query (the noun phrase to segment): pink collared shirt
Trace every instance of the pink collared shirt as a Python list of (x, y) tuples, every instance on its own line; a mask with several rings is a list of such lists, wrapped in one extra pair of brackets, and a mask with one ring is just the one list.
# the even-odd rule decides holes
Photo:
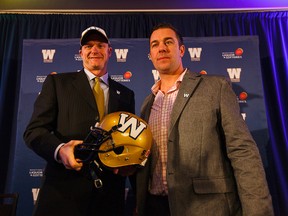
[(153, 170), (151, 182), (149, 190), (151, 194), (158, 195), (168, 195), (167, 181), (166, 177), (167, 163), (167, 151), (168, 135), (168, 131), (171, 117), (171, 114), (175, 100), (179, 91), (179, 87), (185, 74), (186, 69), (178, 78), (172, 87), (168, 91), (165, 95), (160, 89), (161, 80), (154, 84), (151, 89), (155, 97), (151, 110), (151, 113), (149, 118), (149, 122), (155, 143), (157, 151), (158, 151), (157, 155), (159, 155), (156, 165), (155, 169)]

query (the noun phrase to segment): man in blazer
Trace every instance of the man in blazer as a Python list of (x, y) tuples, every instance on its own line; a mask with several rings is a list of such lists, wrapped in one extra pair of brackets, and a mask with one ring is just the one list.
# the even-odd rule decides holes
[(260, 155), (256, 145), (240, 113), (238, 102), (229, 82), (224, 77), (195, 74), (188, 69), (183, 68), (182, 60), (185, 50), (182, 37), (174, 27), (168, 24), (161, 24), (153, 29), (150, 38), (150, 51), (149, 56), (155, 67), (159, 71), (160, 79), (152, 88), (152, 93), (145, 99), (141, 111), (141, 117), (149, 123), (155, 141), (151, 155), (145, 167), (137, 172), (137, 211), (139, 216), (146, 215), (200, 216), (205, 215), (217, 216), (242, 215), (251, 216), (255, 215), (262, 216), (273, 215), (273, 208)]
[(96, 188), (88, 167), (74, 157), (74, 149), (76, 145), (81, 144), (89, 132), (91, 127), (100, 120), (97, 104), (92, 91), (95, 76), (101, 79), (101, 88), (103, 89), (105, 100), (105, 114), (121, 111), (135, 112), (135, 105), (134, 92), (122, 85), (114, 81), (108, 76), (107, 69), (107, 64), (112, 52), (112, 48), (104, 30), (93, 26), (83, 31), (80, 42), (81, 47), (80, 54), (83, 60), (83, 68), (80, 72), (64, 73), (53, 75), (48, 75), (43, 85), (42, 90), (35, 103), (32, 117), (24, 133), (24, 139), (27, 144), (34, 152), (47, 161), (47, 164), (34, 212), (34, 215), (45, 216), (67, 215), (71, 216), (112, 215), (124, 215), (124, 209), (125, 177), (114, 174), (112, 170), (102, 168), (101, 179), (104, 185), (100, 188)]

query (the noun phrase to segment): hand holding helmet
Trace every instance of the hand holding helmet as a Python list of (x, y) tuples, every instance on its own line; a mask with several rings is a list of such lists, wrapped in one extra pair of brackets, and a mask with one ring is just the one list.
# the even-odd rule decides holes
[(126, 167), (135, 166), (144, 166), (150, 153), (150, 151), (152, 144), (152, 134), (148, 125), (144, 120), (133, 114), (128, 112), (116, 112), (106, 115), (104, 118), (95, 128), (91, 128), (90, 132), (83, 144), (78, 145), (75, 149), (75, 157), (80, 158), (84, 163), (92, 160), (99, 159), (101, 163), (106, 167), (116, 169)]

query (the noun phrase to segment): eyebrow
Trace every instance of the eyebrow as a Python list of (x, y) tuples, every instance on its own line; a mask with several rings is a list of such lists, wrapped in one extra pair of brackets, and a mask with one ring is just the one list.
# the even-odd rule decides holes
[[(166, 37), (162, 40), (166, 41), (170, 39), (174, 41), (176, 40), (172, 37)], [(158, 40), (153, 40), (153, 42), (152, 40), (150, 44), (152, 44), (158, 42)]]

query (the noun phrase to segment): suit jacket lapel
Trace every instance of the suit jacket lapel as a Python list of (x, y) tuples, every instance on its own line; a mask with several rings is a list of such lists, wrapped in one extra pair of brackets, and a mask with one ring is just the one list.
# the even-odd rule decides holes
[(97, 110), (97, 108), (92, 90), (91, 89), (89, 82), (85, 73), (84, 70), (81, 70), (80, 72), (75, 75), (75, 79), (72, 81), (72, 85), (78, 90), (83, 97), (84, 99), (92, 108)]
[[(201, 75), (197, 75), (196, 73), (192, 73), (188, 70), (185, 75), (180, 86), (180, 87), (176, 100), (175, 100), (173, 109), (171, 115), (171, 120), (168, 135), (169, 136), (182, 111), (200, 82), (201, 80)], [(151, 93), (145, 100), (143, 103), (141, 111), (141, 118), (148, 122), (151, 110), (151, 108), (153, 104), (155, 96)], [(155, 150), (152, 150), (153, 157), (149, 157), (152, 158), (151, 165), (152, 170), (155, 168), (157, 159), (159, 155), (157, 150), (153, 149)], [(152, 145), (152, 148), (156, 148), (156, 145)]]
[[(141, 118), (147, 122), (149, 122), (149, 117), (151, 112), (151, 108), (153, 104), (155, 97), (152, 93), (151, 94), (147, 96), (143, 102), (141, 109)], [(154, 170), (156, 166), (156, 161), (157, 161), (159, 156), (158, 151), (155, 144), (153, 144), (151, 153), (153, 156), (148, 158), (149, 164), (151, 164), (151, 170)]]
[(201, 80), (201, 75), (195, 74), (197, 73), (192, 73), (188, 70), (185, 75), (181, 83), (177, 97), (174, 103), (173, 109), (171, 115), (171, 119), (168, 135), (169, 136), (171, 131), (185, 106), (188, 101), (189, 101), (190, 97), (192, 97), (193, 93), (197, 87), (197, 86)]
[(116, 85), (114, 85), (115, 81), (113, 81), (109, 76), (108, 80), (109, 84), (109, 98), (108, 109), (108, 113), (110, 113), (115, 112), (120, 110), (118, 110), (121, 94), (121, 90), (117, 89)]

